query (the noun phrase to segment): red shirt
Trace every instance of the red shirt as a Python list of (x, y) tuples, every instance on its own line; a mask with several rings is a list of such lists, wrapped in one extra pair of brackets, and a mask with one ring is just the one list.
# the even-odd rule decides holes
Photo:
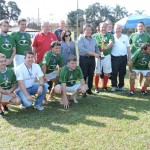
[(39, 63), (41, 62), (45, 53), (49, 50), (50, 50), (50, 46), (53, 41), (57, 41), (57, 39), (56, 35), (50, 32), (46, 35), (42, 32), (39, 32), (35, 37), (33, 41), (33, 44), (32, 45), (35, 49), (36, 47), (36, 62)]

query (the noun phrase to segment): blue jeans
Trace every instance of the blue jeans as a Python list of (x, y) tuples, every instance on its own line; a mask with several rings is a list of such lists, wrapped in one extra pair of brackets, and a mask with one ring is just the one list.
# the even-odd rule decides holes
[[(41, 106), (42, 102), (43, 101), (46, 94), (48, 88), (48, 84), (46, 83), (44, 83), (43, 88), (43, 92), (39, 95), (37, 96), (36, 100), (35, 105)], [(23, 92), (21, 90), (17, 92), (17, 94), (21, 99), (22, 102), (25, 107), (28, 107), (32, 105), (32, 102), (27, 100)], [(37, 92), (40, 85), (39, 84), (35, 84), (31, 87), (26, 89), (29, 95), (35, 95)]]

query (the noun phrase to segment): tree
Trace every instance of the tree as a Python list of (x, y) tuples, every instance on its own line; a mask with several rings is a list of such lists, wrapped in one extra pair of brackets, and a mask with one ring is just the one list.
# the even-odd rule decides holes
[(77, 12), (78, 14), (78, 22), (79, 28), (81, 23), (84, 19), (84, 11), (80, 9), (79, 9), (75, 11), (71, 11), (67, 16), (68, 19), (67, 20), (68, 25), (72, 27), (77, 26)]
[(18, 20), (19, 14), (20, 16), (21, 11), (18, 7), (16, 3), (12, 1), (10, 1), (6, 4), (5, 0), (0, 0), (0, 20), (4, 19), (8, 19), (10, 23), (11, 20), (15, 21)]
[(5, 1), (4, 0), (0, 0), (0, 20), (7, 18), (7, 8), (5, 4)]

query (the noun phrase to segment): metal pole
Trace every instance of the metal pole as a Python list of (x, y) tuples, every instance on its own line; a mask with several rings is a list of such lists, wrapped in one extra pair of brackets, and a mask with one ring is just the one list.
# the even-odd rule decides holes
[(77, 1), (77, 39), (78, 37), (78, 21), (79, 17), (78, 12), (78, 0)]

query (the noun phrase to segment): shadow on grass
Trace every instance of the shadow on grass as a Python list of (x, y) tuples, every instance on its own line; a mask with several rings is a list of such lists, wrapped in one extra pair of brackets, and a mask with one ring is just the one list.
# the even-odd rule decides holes
[[(106, 124), (98, 120), (103, 120), (103, 117), (111, 118), (131, 120), (135, 120), (135, 121), (139, 119), (137, 116), (133, 115), (129, 115), (126, 111), (131, 113), (132, 112), (145, 112), (150, 110), (150, 101), (146, 98), (137, 99), (134, 97), (129, 97), (123, 96), (117, 97), (116, 95), (110, 94), (95, 96), (89, 96), (89, 97), (85, 99), (79, 98), (79, 104), (73, 104), (71, 101), (70, 108), (66, 110), (56, 101), (51, 102), (48, 106), (45, 106), (45, 110), (42, 112), (37, 111), (32, 108), (28, 108), (27, 110), (19, 110), (18, 107), (12, 107), (11, 110), (12, 110), (5, 118), (9, 123), (15, 126), (22, 128), (33, 128), (37, 130), (42, 127), (47, 128), (53, 131), (60, 132), (69, 132), (69, 126), (67, 125), (75, 125), (84, 124), (88, 126), (105, 127), (106, 127)], [(101, 117), (97, 120), (95, 120), (94, 116), (95, 117)]]

